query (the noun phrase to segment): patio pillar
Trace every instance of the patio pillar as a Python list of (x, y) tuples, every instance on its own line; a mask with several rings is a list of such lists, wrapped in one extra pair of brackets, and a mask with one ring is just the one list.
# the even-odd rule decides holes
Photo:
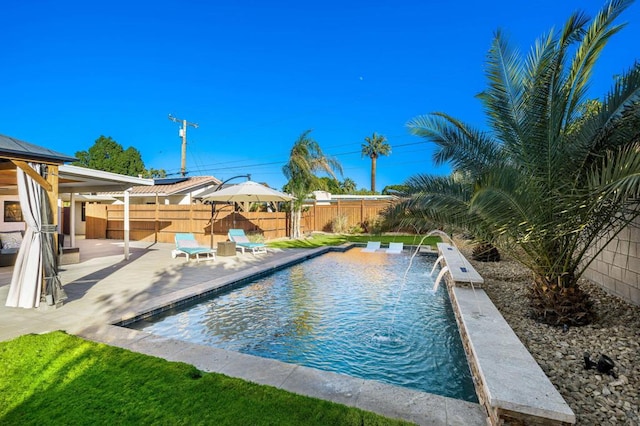
[(57, 212), (56, 216), (61, 219), (57, 222), (56, 226), (56, 230), (58, 234), (64, 233), (63, 232), (63, 201), (60, 197), (59, 199), (58, 197), (56, 206), (57, 208)]
[(71, 192), (70, 195), (70, 211), (69, 218), (70, 226), (69, 230), (70, 238), (70, 247), (76, 247), (75, 242), (75, 236), (76, 216), (75, 193)]
[(158, 242), (159, 226), (159, 199), (158, 192), (156, 192), (155, 195), (155, 199), (154, 226), (154, 242), (156, 243)]
[[(58, 175), (58, 165), (47, 165), (46, 174), (46, 181), (48, 185), (46, 189), (47, 200), (52, 216), (49, 224), (58, 227), (59, 223), (59, 212), (57, 207), (58, 195), (58, 186), (59, 182)], [(47, 286), (47, 260), (43, 260), (43, 267), (42, 272), (43, 276), (42, 281), (42, 294), (46, 296)], [(57, 257), (60, 253), (58, 243), (58, 236), (56, 232), (53, 232), (53, 255)], [(53, 263), (51, 272), (57, 276), (57, 262)], [(43, 204), (46, 200), (42, 200)]]
[(125, 202), (124, 209), (124, 260), (129, 260), (129, 232), (130, 228), (129, 217), (129, 194), (130, 196), (129, 190), (124, 190), (124, 204)]

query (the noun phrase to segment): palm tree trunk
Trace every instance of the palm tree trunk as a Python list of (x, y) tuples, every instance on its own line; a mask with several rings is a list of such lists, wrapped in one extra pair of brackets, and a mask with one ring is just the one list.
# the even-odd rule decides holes
[(290, 218), (290, 239), (296, 239), (300, 237), (301, 208), (298, 208), (292, 204)]
[(297, 210), (294, 210), (292, 213), (292, 230), (291, 237), (292, 239), (296, 239), (297, 237)]
[(584, 325), (590, 323), (593, 319), (592, 302), (587, 294), (579, 287), (578, 281), (573, 274), (568, 273), (558, 276), (548, 276), (534, 275), (534, 281), (529, 294), (530, 303), (535, 320), (552, 325)]
[(375, 193), (376, 183), (376, 164), (377, 160), (375, 156), (371, 157), (371, 191)]

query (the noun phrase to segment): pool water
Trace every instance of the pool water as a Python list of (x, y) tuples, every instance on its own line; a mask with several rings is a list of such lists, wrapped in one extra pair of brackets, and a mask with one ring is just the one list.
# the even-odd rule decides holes
[(133, 328), (159, 335), (277, 360), (387, 383), (473, 402), (478, 401), (445, 285), (433, 292), (433, 280), (429, 275), (435, 259), (431, 257), (417, 256), (412, 259), (406, 249), (403, 254), (365, 253), (356, 248), (344, 253), (329, 253), (292, 266), (179, 311), (169, 311), (159, 316), (129, 325)]

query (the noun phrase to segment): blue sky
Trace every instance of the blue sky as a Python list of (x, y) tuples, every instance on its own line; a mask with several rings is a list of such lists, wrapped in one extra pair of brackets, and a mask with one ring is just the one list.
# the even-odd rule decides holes
[[(484, 64), (494, 31), (501, 27), (522, 53), (527, 53), (534, 40), (554, 26), (558, 29), (575, 9), (594, 16), (604, 1), (550, 0), (529, 1), (519, 0), (438, 2), (432, 1), (332, 1), (315, 2), (271, 1), (92, 1), (25, 1), (5, 3), (2, 14), (2, 66), (0, 70), (0, 133), (72, 155), (91, 146), (100, 135), (111, 136), (124, 147), (134, 146), (140, 151), (146, 166), (179, 174), (181, 146), (177, 124), (168, 120), (168, 114), (200, 124), (198, 129), (188, 128), (187, 169), (191, 175), (213, 175), (221, 179), (251, 172), (252, 179), (280, 189), (286, 181), (281, 171), (295, 139), (308, 128), (326, 154), (335, 156), (344, 167), (344, 176), (354, 179), (359, 187), (370, 187), (370, 161), (360, 155), (361, 143), (374, 132), (387, 136), (393, 154), (378, 160), (377, 189), (400, 183), (415, 173), (448, 173), (447, 167), (435, 167), (431, 160), (433, 147), (406, 132), (406, 122), (416, 116), (441, 110), (478, 127), (485, 126), (481, 108), (474, 96), (485, 87)], [(628, 26), (609, 43), (596, 70), (591, 90), (593, 97), (601, 97), (611, 88), (612, 78), (639, 60), (640, 4), (633, 4), (619, 19)]]

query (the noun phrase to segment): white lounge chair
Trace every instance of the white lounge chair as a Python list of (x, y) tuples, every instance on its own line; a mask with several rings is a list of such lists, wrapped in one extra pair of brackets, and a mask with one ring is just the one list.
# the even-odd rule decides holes
[(368, 242), (366, 247), (362, 249), (362, 252), (376, 252), (379, 248), (380, 250), (380, 244), (382, 244), (378, 241), (371, 241), (369, 242)]
[(394, 242), (390, 242), (389, 245), (388, 250), (387, 248), (386, 253), (393, 254), (398, 254), (402, 252), (403, 248), (403, 243), (401, 242), (396, 243)]
[(175, 259), (178, 255), (182, 254), (186, 255), (187, 261), (190, 261), (190, 257), (194, 256), (198, 262), (201, 260), (201, 256), (205, 256), (205, 260), (215, 260), (215, 250), (204, 246), (200, 246), (196, 240), (194, 234), (190, 233), (176, 233), (175, 238), (176, 248), (171, 252), (171, 256)]
[(252, 254), (267, 253), (266, 245), (262, 243), (251, 242), (245, 234), (243, 229), (229, 229), (228, 234), (229, 240), (235, 242), (237, 248), (241, 249), (243, 255), (246, 249), (251, 250)]

